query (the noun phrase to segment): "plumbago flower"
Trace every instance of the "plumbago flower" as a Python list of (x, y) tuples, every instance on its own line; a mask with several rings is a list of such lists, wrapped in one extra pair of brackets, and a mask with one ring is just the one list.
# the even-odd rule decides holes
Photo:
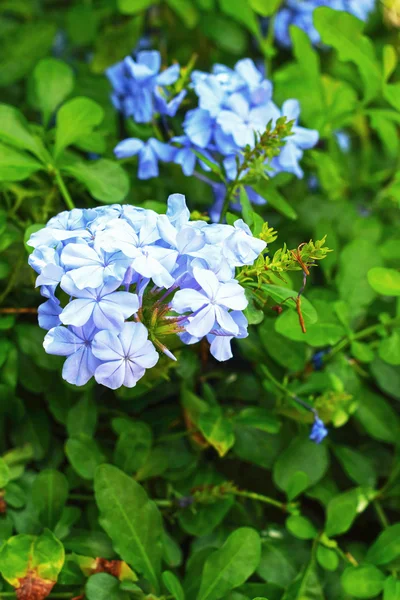
[[(302, 128), (298, 123), (300, 115), (300, 104), (295, 100), (286, 100), (281, 109), (273, 102), (273, 87), (250, 58), (240, 60), (233, 69), (220, 64), (213, 65), (211, 73), (196, 71), (191, 72), (189, 87), (197, 101), (195, 105), (189, 103), (188, 110), (182, 113), (181, 130), (175, 131), (177, 120), (167, 122), (167, 117), (175, 114), (178, 108), (177, 102), (173, 103), (174, 109), (170, 112), (152, 100), (152, 90), (160, 88), (159, 75), (150, 75), (149, 68), (139, 68), (143, 60), (148, 61), (151, 56), (158, 74), (160, 61), (158, 52), (140, 52), (136, 63), (129, 57), (109, 70), (109, 77), (114, 89), (113, 100), (116, 107), (127, 117), (132, 116), (138, 124), (160, 117), (159, 126), (155, 133), (166, 132), (164, 141), (150, 137), (146, 140), (135, 138), (126, 138), (113, 149), (117, 158), (127, 158), (138, 155), (138, 179), (147, 179), (159, 175), (159, 162), (179, 164), (186, 176), (197, 175), (204, 180), (203, 172), (212, 172), (220, 178), (221, 183), (205, 179), (213, 188), (217, 206), (210, 213), (215, 220), (219, 219), (220, 208), (231, 182), (250, 176), (252, 180), (270, 177), (284, 171), (301, 178), (304, 174), (299, 164), (305, 150), (313, 147), (318, 141), (318, 131)], [(249, 164), (238, 174), (238, 165), (243, 163), (245, 150), (253, 149), (257, 143), (263, 152), (257, 163), (257, 172), (254, 164)], [(259, 204), (265, 203), (265, 199), (248, 186), (247, 191), (250, 201)], [(178, 77), (179, 68), (175, 65), (162, 73), (163, 81), (171, 69)], [(174, 100), (183, 98), (180, 91)], [(125, 80), (129, 71), (129, 85)], [(142, 78), (142, 69), (147, 75)], [(123, 97), (123, 102), (114, 100)], [(141, 114), (146, 111), (146, 118)]]
[(67, 357), (62, 376), (70, 383), (83, 386), (93, 375), (97, 382), (112, 389), (124, 386), (133, 387), (149, 368), (156, 364), (159, 357), (158, 350), (175, 359), (164, 343), (167, 335), (179, 335), (183, 343), (193, 343), (207, 336), (212, 356), (221, 361), (232, 357), (230, 340), (247, 336), (247, 321), (243, 313), (248, 303), (243, 288), (235, 278), (237, 267), (251, 266), (267, 247), (265, 241), (253, 237), (249, 228), (239, 219), (233, 226), (208, 224), (204, 221), (191, 221), (184, 196), (176, 193), (168, 198), (167, 214), (161, 216), (151, 210), (118, 205), (65, 212), (50, 220), (46, 227), (33, 234), (28, 242), (34, 249), (28, 261), (38, 274), (36, 283), (46, 300), (39, 308), (39, 325), (48, 331), (44, 341), (45, 352)]
[(292, 44), (290, 34), (290, 26), (294, 25), (305, 31), (313, 44), (320, 44), (320, 35), (314, 25), (313, 18), (313, 14), (316, 8), (323, 6), (331, 8), (335, 10), (348, 12), (363, 21), (367, 20), (370, 14), (374, 9), (376, 4), (376, 0), (286, 0), (283, 6), (278, 12), (276, 16), (274, 26), (276, 39), (280, 45), (290, 49)]

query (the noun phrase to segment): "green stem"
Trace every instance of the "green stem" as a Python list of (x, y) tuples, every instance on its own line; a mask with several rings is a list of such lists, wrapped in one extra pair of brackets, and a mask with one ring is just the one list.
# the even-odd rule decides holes
[(386, 529), (390, 526), (390, 524), (385, 513), (383, 508), (379, 500), (375, 499), (373, 502), (373, 505), (377, 514), (379, 520), (383, 528)]
[(266, 504), (272, 505), (286, 512), (288, 511), (288, 507), (286, 504), (269, 497), (257, 493), (246, 491), (238, 490), (231, 493), (236, 496), (252, 499)]
[[(73, 493), (69, 495), (69, 499), (79, 501), (86, 502), (90, 502), (94, 501), (94, 495), (89, 493), (88, 494), (78, 493)], [(152, 499), (157, 506), (165, 508), (170, 508), (174, 506), (173, 501), (165, 499)]]
[(276, 379), (265, 365), (261, 365), (261, 369), (264, 375), (281, 391), (286, 395), (287, 395), (293, 399), (296, 400), (296, 396), (297, 395), (292, 392), (284, 385)]
[[(53, 593), (46, 597), (50, 598), (67, 599), (71, 599), (75, 596), (74, 592), (61, 592), (57, 593)], [(16, 594), (15, 590), (10, 592), (0, 592), (0, 598), (16, 598)]]
[(61, 175), (58, 169), (55, 173), (55, 178), (61, 194), (63, 197), (65, 201), (66, 205), (69, 210), (75, 209), (75, 205), (63, 180)]
[(327, 358), (328, 359), (335, 355), (339, 352), (351, 345), (352, 342), (369, 337), (378, 331), (383, 327), (391, 328), (400, 325), (400, 317), (396, 317), (385, 323), (386, 324), (381, 323), (368, 327), (353, 335), (354, 336), (350, 339), (347, 337), (339, 342), (330, 352)]

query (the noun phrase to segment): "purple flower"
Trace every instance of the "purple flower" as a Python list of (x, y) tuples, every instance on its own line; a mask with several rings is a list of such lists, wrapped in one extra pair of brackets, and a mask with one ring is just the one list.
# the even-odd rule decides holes
[(130, 388), (135, 386), (137, 382), (144, 374), (147, 368), (152, 368), (157, 362), (159, 357), (153, 345), (148, 339), (148, 331), (142, 323), (127, 322), (123, 327), (119, 335), (109, 331), (101, 331), (95, 336), (92, 347), (93, 353), (101, 362), (95, 372), (95, 381), (112, 389), (117, 389), (123, 385)]
[(43, 345), (47, 353), (57, 355), (66, 356), (68, 357), (64, 364), (62, 374), (63, 378), (70, 383), (79, 386), (84, 385), (93, 375), (100, 362), (93, 356), (92, 349), (92, 341), (97, 329), (92, 323), (88, 323), (83, 327), (68, 327), (58, 326), (52, 329), (46, 334)]
[(188, 319), (185, 329), (189, 334), (200, 338), (208, 334), (214, 328), (216, 323), (225, 331), (230, 333), (234, 336), (239, 333), (239, 327), (229, 313), (229, 309), (242, 310), (248, 306), (244, 290), (235, 279), (227, 283), (220, 283), (212, 271), (195, 267), (193, 271), (194, 279), (200, 287), (199, 291), (192, 289), (179, 290), (174, 296), (171, 306), (173, 310), (181, 314), (189, 311), (193, 313)]
[(83, 327), (91, 318), (98, 329), (109, 329), (112, 331), (118, 331), (123, 327), (124, 320), (136, 313), (139, 307), (139, 303), (137, 295), (123, 291), (116, 291), (120, 284), (118, 281), (113, 281), (96, 288), (88, 288), (81, 290), (75, 286), (70, 275), (66, 274), (63, 278), (61, 285), (62, 289), (71, 296), (77, 298), (69, 303), (64, 309), (60, 315), (60, 319), (63, 324)]
[(127, 138), (119, 143), (114, 149), (115, 156), (120, 159), (138, 155), (139, 161), (138, 178), (143, 180), (159, 176), (158, 162), (161, 161), (165, 162), (172, 162), (176, 155), (177, 150), (174, 146), (161, 142), (153, 137), (144, 142), (137, 138)]

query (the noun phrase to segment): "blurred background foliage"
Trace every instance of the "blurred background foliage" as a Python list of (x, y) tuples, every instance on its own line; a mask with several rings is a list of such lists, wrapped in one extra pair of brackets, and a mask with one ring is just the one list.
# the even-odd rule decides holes
[[(398, 81), (399, 10), (395, 2), (380, 2), (366, 25), (345, 14), (320, 11), (314, 19), (324, 44), (315, 49), (301, 30), (292, 29), (293, 49), (282, 49), (274, 42), (273, 21), (280, 0), (80, 0), (0, 0), (0, 502), (0, 596), (35, 600), (47, 597), (125, 600), (129, 598), (174, 598), (178, 600), (350, 600), (354, 598), (400, 599), (400, 536), (400, 467), (398, 462), (400, 379), (400, 243), (399, 222), (400, 182), (399, 159), (400, 88)], [(162, 361), (134, 388), (113, 392), (90, 383), (82, 390), (61, 381), (59, 358), (46, 355), (42, 347), (43, 332), (36, 324), (36, 309), (40, 301), (28, 263), (27, 237), (72, 200), (78, 208), (123, 201), (164, 212), (168, 193), (183, 192), (191, 209), (206, 214), (213, 201), (211, 187), (182, 174), (178, 165), (163, 165), (158, 179), (137, 180), (135, 159), (116, 162), (112, 149), (126, 134), (135, 136), (135, 123), (124, 122), (110, 103), (110, 85), (103, 71), (139, 47), (159, 49), (165, 66), (175, 61), (208, 71), (215, 62), (233, 66), (239, 58), (250, 57), (266, 69), (278, 104), (295, 97), (301, 102), (301, 125), (319, 130), (319, 145), (304, 155), (304, 179), (281, 173), (265, 184), (268, 204), (255, 210), (278, 232), (270, 257), (285, 243), (291, 248), (326, 235), (331, 253), (310, 274), (303, 302), (308, 332), (302, 333), (294, 305), (286, 305), (281, 314), (271, 309), (303, 284), (301, 271), (272, 276), (262, 309), (254, 307), (250, 337), (235, 342), (234, 359), (221, 365), (205, 357), (200, 348), (177, 347), (178, 363)], [(307, 439), (311, 415), (292, 401), (297, 395), (316, 407), (329, 429), (329, 438), (319, 447)], [(48, 149), (74, 146), (58, 163)]]

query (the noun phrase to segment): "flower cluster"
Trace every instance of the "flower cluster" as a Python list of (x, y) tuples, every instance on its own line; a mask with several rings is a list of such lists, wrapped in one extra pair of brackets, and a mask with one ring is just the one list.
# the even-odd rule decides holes
[[(157, 91), (160, 87), (160, 80), (170, 82), (178, 77), (179, 67), (175, 65), (158, 74), (160, 62), (158, 52), (138, 52), (137, 63), (129, 57), (109, 70), (109, 76), (114, 88), (113, 98), (116, 106), (127, 116), (133, 116), (136, 122), (147, 122), (156, 110), (162, 117), (162, 129), (166, 138), (162, 140), (151, 137), (146, 139), (128, 138), (119, 143), (114, 151), (118, 158), (127, 158), (138, 154), (138, 176), (140, 180), (158, 176), (158, 161), (178, 163), (187, 177), (193, 175), (197, 166), (204, 171), (210, 171), (213, 163), (221, 172), (225, 181), (233, 181), (237, 176), (237, 166), (243, 159), (244, 148), (253, 148), (269, 124), (273, 129), (282, 117), (293, 123), (290, 136), (285, 138), (283, 150), (274, 153), (272, 157), (266, 156), (264, 173), (271, 175), (284, 171), (302, 178), (303, 172), (299, 164), (305, 149), (311, 148), (318, 142), (318, 132), (298, 126), (300, 107), (298, 102), (292, 99), (285, 102), (280, 110), (273, 100), (273, 87), (250, 58), (241, 60), (232, 69), (220, 64), (214, 65), (211, 73), (192, 71), (189, 87), (191, 94), (196, 100), (195, 106), (182, 115), (181, 131), (174, 131), (175, 122), (165, 126), (165, 116), (175, 114), (184, 92), (180, 93), (171, 101), (164, 87), (163, 104), (159, 104), (161, 93)], [(144, 84), (142, 69), (137, 68), (151, 55), (156, 66), (150, 70)], [(223, 184), (214, 184), (211, 180), (217, 200), (227, 187)], [(264, 203), (264, 199), (250, 191), (249, 196), (253, 202)]]
[(75, 209), (61, 213), (49, 221), (46, 227), (33, 234), (28, 242), (34, 249), (28, 262), (38, 274), (36, 283), (46, 300), (39, 308), (39, 325), (48, 331), (44, 341), (45, 352), (68, 357), (63, 368), (63, 377), (72, 384), (84, 385), (93, 375), (97, 382), (113, 389), (123, 386), (133, 387), (148, 369), (157, 363), (159, 356), (156, 347), (171, 358), (176, 359), (162, 341), (169, 334), (179, 335), (184, 344), (192, 344), (207, 336), (212, 356), (221, 361), (231, 358), (230, 340), (247, 336), (247, 321), (242, 311), (247, 307), (245, 291), (235, 278), (236, 268), (252, 264), (265, 249), (267, 243), (254, 237), (242, 219), (231, 225), (208, 224), (204, 221), (192, 221), (183, 195), (175, 194), (169, 197), (167, 213), (160, 215), (151, 210), (125, 205), (115, 205), (90, 209)]
[(361, 20), (366, 21), (369, 15), (375, 7), (376, 0), (286, 0), (285, 4), (281, 10), (277, 13), (274, 25), (276, 39), (280, 45), (287, 47), (291, 47), (290, 26), (294, 25), (305, 31), (313, 44), (318, 44), (320, 41), (320, 36), (313, 22), (313, 14), (315, 9), (322, 6), (330, 7), (335, 10), (344, 11), (352, 14)]

